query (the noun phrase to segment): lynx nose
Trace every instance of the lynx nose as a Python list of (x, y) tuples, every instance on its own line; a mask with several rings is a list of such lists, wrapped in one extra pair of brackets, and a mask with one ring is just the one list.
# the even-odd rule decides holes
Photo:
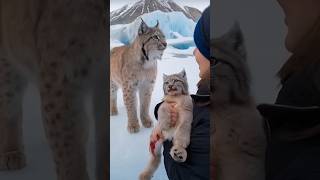
[(173, 85), (170, 85), (168, 86), (170, 90), (171, 89), (173, 88)]

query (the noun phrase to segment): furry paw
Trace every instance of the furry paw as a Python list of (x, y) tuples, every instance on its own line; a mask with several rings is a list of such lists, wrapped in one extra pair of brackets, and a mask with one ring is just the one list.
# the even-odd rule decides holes
[(130, 123), (129, 121), (127, 128), (128, 132), (131, 133), (135, 133), (139, 132), (140, 128), (140, 126), (138, 122), (132, 122)]
[(141, 118), (142, 123), (145, 128), (151, 128), (153, 126), (153, 122), (150, 117), (143, 117), (145, 118)]
[(26, 165), (26, 160), (25, 155), (23, 152), (17, 151), (13, 151), (11, 152), (1, 153), (0, 156), (0, 171), (13, 170), (18, 170), (24, 168)]
[(119, 115), (118, 114), (118, 109), (115, 107), (111, 108), (111, 109), (110, 113), (111, 111), (111, 116)]
[(141, 173), (139, 176), (139, 180), (151, 180), (152, 177), (153, 176), (145, 172)]
[(187, 157), (187, 153), (185, 149), (185, 148), (176, 145), (172, 147), (170, 151), (170, 154), (173, 159), (178, 162), (185, 162)]

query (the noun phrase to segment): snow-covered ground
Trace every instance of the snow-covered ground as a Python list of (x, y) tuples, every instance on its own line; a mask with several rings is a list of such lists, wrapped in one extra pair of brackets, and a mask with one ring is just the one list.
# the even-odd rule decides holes
[[(199, 80), (199, 69), (193, 55), (194, 45), (193, 34), (196, 23), (189, 19), (180, 12), (171, 12), (167, 13), (159, 11), (156, 11), (142, 15), (142, 19), (146, 22), (148, 26), (152, 27), (159, 21), (160, 28), (166, 36), (168, 46), (164, 53), (162, 60), (158, 60), (158, 73), (156, 82), (152, 97), (149, 113), (156, 124), (153, 113), (155, 105), (160, 102), (163, 97), (162, 82), (163, 84), (163, 74), (171, 74), (180, 72), (184, 69), (186, 70), (189, 86), (189, 90), (192, 94), (196, 93), (197, 87), (196, 85)], [(152, 129), (145, 128), (141, 126), (140, 132), (136, 134), (129, 134), (127, 130), (127, 113), (124, 104), (121, 89), (118, 93), (118, 103), (119, 115), (110, 117), (110, 158), (111, 156), (110, 166), (111, 180), (133, 180), (138, 179), (139, 173), (143, 170), (149, 159), (149, 139)], [(141, 22), (140, 18), (138, 18), (130, 24), (124, 24), (114, 25), (110, 27), (110, 48), (131, 43), (135, 38)], [(156, 180), (166, 180), (168, 179), (162, 162), (153, 179)]]
[[(149, 137), (152, 129), (148, 129), (141, 126), (140, 132), (136, 134), (129, 134), (126, 129), (127, 121), (127, 116), (125, 107), (123, 102), (121, 89), (118, 95), (118, 101), (119, 115), (110, 117), (110, 148), (111, 146), (110, 157), (111, 173), (110, 180), (122, 180), (137, 179), (139, 174), (143, 169), (147, 163), (149, 158), (149, 153), (148, 149)], [(199, 75), (199, 70), (193, 55), (194, 46), (184, 50), (177, 49), (171, 46), (168, 46), (161, 61), (158, 61), (158, 73), (154, 91), (153, 92), (150, 109), (149, 113), (156, 123), (153, 113), (155, 105), (160, 102), (163, 96), (162, 85), (162, 73), (169, 74), (180, 72), (183, 68), (186, 70), (189, 86), (190, 93), (195, 93), (197, 88), (196, 85), (199, 80), (198, 73)], [(162, 162), (153, 179), (156, 180), (166, 180), (168, 179)]]
[[(21, 170), (11, 171), (0, 171), (0, 180), (56, 180), (56, 174), (52, 154), (50, 149), (46, 138), (44, 133), (44, 129), (40, 109), (40, 99), (39, 92), (35, 85), (31, 82), (26, 89), (23, 101), (23, 131), (25, 151), (27, 160), (27, 166)], [(92, 180), (94, 176), (94, 139), (93, 133), (94, 135), (93, 121), (90, 121), (90, 136), (87, 147), (88, 167), (89, 174)]]

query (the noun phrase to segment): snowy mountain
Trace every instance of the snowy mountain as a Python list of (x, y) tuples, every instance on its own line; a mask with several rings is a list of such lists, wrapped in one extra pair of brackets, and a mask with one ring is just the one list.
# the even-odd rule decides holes
[(132, 22), (140, 16), (144, 14), (159, 10), (159, 11), (166, 12), (181, 12), (188, 18), (194, 20), (192, 21), (197, 21), (201, 15), (201, 11), (195, 8), (189, 7), (188, 6), (182, 7), (176, 3), (172, 0), (139, 0), (139, 1), (135, 3), (130, 5), (126, 5), (119, 9), (112, 11), (110, 15), (110, 23), (111, 25), (120, 24), (127, 24)]
[[(167, 39), (168, 45), (171, 45), (176, 48), (181, 49), (186, 49), (194, 45), (193, 38), (193, 34), (196, 23), (192, 20), (188, 18), (181, 12), (163, 12), (158, 10), (150, 13), (143, 14), (141, 17), (147, 24), (148, 26), (153, 27), (159, 20), (159, 26), (162, 31)], [(138, 18), (132, 22), (133, 23), (125, 24), (112, 25), (110, 28), (110, 38), (114, 45), (128, 44), (132, 42), (137, 35), (138, 29), (141, 23), (141, 19)]]
[(194, 21), (198, 21), (198, 20), (200, 17), (202, 13), (201, 11), (196, 8), (187, 6), (184, 6), (185, 11), (191, 16)]

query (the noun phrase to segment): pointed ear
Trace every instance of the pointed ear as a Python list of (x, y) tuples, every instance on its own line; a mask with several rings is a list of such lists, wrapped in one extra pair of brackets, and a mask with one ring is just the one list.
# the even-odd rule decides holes
[(163, 74), (163, 78), (164, 80), (167, 79), (168, 76), (165, 74)]
[(155, 28), (159, 28), (159, 21), (157, 19), (157, 23), (155, 27)]
[(222, 38), (223, 39), (224, 39), (231, 48), (237, 52), (245, 59), (246, 59), (246, 50), (244, 42), (244, 38), (240, 27), (239, 23), (236, 21), (233, 26), (229, 31), (229, 32), (225, 34)]
[(179, 74), (184, 78), (186, 77), (186, 73), (184, 68)]
[(141, 22), (138, 32), (139, 35), (145, 34), (147, 31), (149, 27), (147, 25), (143, 20), (141, 17)]

